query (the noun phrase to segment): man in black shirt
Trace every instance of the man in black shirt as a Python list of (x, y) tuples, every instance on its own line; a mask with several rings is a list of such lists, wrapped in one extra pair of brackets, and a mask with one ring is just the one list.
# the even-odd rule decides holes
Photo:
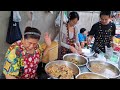
[(94, 51), (97, 53), (99, 53), (101, 51), (105, 53), (105, 46), (110, 47), (111, 47), (111, 42), (113, 41), (113, 37), (115, 34), (116, 27), (114, 23), (110, 21), (110, 13), (111, 15), (110, 11), (101, 11), (100, 14), (100, 21), (94, 24), (91, 29), (89, 33), (89, 38), (91, 41), (94, 36), (95, 39), (92, 49)]

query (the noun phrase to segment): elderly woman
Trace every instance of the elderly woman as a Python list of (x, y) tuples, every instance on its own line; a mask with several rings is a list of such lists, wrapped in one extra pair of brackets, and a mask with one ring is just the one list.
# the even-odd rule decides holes
[(47, 46), (43, 51), (41, 47), (39, 44), (40, 36), (41, 36), (41, 32), (36, 28), (30, 27), (26, 27), (24, 32), (24, 36), (23, 39), (16, 42), (11, 45), (8, 50), (5, 56), (5, 62), (3, 68), (3, 74), (4, 74), (6, 79), (37, 79), (37, 73), (36, 75), (37, 68), (39, 63), (42, 62), (42, 61), (44, 57), (47, 53), (50, 45), (51, 45), (51, 40), (49, 35), (47, 34), (49, 33), (45, 33), (44, 37), (45, 41), (45, 42)]

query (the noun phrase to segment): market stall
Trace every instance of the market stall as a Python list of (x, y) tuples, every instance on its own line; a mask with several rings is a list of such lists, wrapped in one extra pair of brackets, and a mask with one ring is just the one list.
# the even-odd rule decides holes
[[(56, 78), (52, 78), (52, 76), (50, 74), (51, 71), (50, 72), (50, 68), (49, 69), (50, 73), (49, 71), (48, 73), (46, 68), (46, 72), (49, 76), (49, 77), (45, 79), (60, 79), (61, 75), (58, 74), (61, 74), (60, 71), (61, 68), (63, 68), (62, 69), (64, 73), (69, 72), (69, 71), (64, 72), (63, 67), (67, 67), (66, 66), (60, 67), (60, 69), (58, 69), (58, 72), (57, 70), (56, 67), (57, 68), (59, 68), (59, 65), (60, 63), (64, 63), (62, 64), (69, 66), (69, 65), (65, 63), (71, 62), (72, 64), (74, 63), (70, 61), (77, 60), (78, 62), (82, 62), (80, 61), (84, 59), (80, 59), (82, 58), (81, 57), (86, 58), (85, 60), (87, 60), (87, 62), (83, 65), (82, 66), (80, 65), (78, 66), (76, 63), (75, 68), (76, 66), (79, 67), (80, 72), (79, 71), (78, 76), (79, 74), (88, 73), (88, 75), (91, 71), (93, 75), (93, 73), (98, 73), (97, 74), (97, 75), (99, 74), (105, 76), (105, 77), (110, 79), (111, 78), (117, 79), (120, 78), (120, 74), (119, 65), (120, 52), (116, 52), (110, 48), (106, 49), (108, 50), (107, 53), (100, 53), (98, 54), (91, 52), (91, 48), (87, 49), (86, 47), (83, 51), (83, 55), (79, 55), (75, 53), (73, 54), (76, 54), (77, 57), (80, 57), (80, 58), (79, 59), (75, 57), (73, 57), (75, 58), (69, 61), (65, 62), (64, 61), (64, 56), (63, 58), (63, 62), (58, 60), (50, 62), (46, 65), (46, 67), (54, 63), (58, 63), (57, 64), (57, 65), (55, 64), (55, 68), (54, 68), (54, 64), (53, 66), (51, 66), (51, 69), (54, 69), (53, 71), (57, 71), (53, 73), (52, 74), (57, 76)], [(59, 36), (59, 40), (58, 44), (60, 48), (61, 44), (61, 33), (63, 29), (63, 22), (64, 11), (59, 11), (61, 12), (60, 17), (61, 15), (60, 19), (61, 17), (60, 26)], [(92, 64), (92, 62), (94, 66), (94, 63), (99, 63), (96, 65), (100, 65), (98, 66), (95, 65), (95, 69), (94, 68), (93, 71), (92, 71), (90, 67)], [(77, 79), (74, 77), (74, 78), (72, 77), (69, 79), (73, 78), (71, 79)], [(59, 47), (59, 51), (60, 52), (61, 52), (61, 50)], [(60, 55), (60, 53), (59, 53), (59, 57)], [(74, 62), (78, 63), (75, 61), (74, 61)], [(99, 71), (99, 72), (96, 71), (97, 70)], [(94, 69), (95, 71), (97, 72), (95, 72), (94, 71)], [(74, 76), (74, 74), (72, 75)], [(103, 73), (100, 73), (101, 72)], [(77, 78), (77, 75), (76, 76)]]
[[(119, 73), (120, 71), (119, 71), (119, 65), (118, 65), (119, 64), (119, 56), (120, 56), (119, 52), (115, 52), (112, 50), (112, 48), (106, 48), (107, 51), (106, 51), (107, 53), (100, 53), (100, 54), (97, 54), (96, 53), (94, 54), (93, 53), (91, 54), (91, 50), (90, 50), (91, 48), (88, 49), (85, 49), (83, 52), (86, 55), (87, 60), (89, 60), (88, 63), (86, 63), (87, 64), (81, 67), (80, 65), (79, 67), (81, 72), (81, 73), (84, 73), (84, 72), (92, 72), (89, 70), (88, 66), (92, 61), (101, 61), (102, 63), (104, 63), (105, 67), (104, 69), (106, 70), (106, 72), (103, 72), (108, 75), (108, 73), (109, 73), (110, 75), (109, 76), (112, 77), (111, 75), (113, 75), (114, 72), (116, 72), (117, 74), (116, 74), (117, 76), (114, 76), (115, 78), (118, 78), (119, 77)], [(61, 36), (61, 32), (63, 28), (63, 14), (64, 12), (61, 12), (61, 24), (60, 24), (60, 33), (59, 33), (59, 46), (61, 46), (61, 37), (60, 36)], [(110, 74), (110, 72), (107, 72), (108, 70), (106, 65), (110, 66), (110, 67), (113, 67), (113, 68), (111, 68), (111, 74)], [(73, 61), (74, 59), (77, 59), (77, 57), (74, 57), (75, 58), (69, 61)], [(80, 57), (78, 61), (81, 61)], [(114, 68), (113, 72), (112, 72), (112, 69)], [(116, 71), (114, 71), (116, 67)], [(74, 56), (71, 56), (71, 58)], [(63, 57), (63, 59), (65, 58)], [(102, 67), (99, 67), (102, 68)], [(89, 51), (87, 52), (87, 51)], [(93, 18), (93, 17), (92, 17)], [(92, 19), (93, 20), (93, 19)], [(60, 53), (59, 53), (60, 54)], [(82, 57), (82, 56), (81, 56)], [(83, 60), (83, 59), (82, 60)], [(97, 67), (96, 67), (97, 68)], [(110, 69), (109, 69), (110, 70)]]
[[(99, 77), (98, 77), (94, 75), (95, 77), (90, 76), (92, 77), (90, 77), (86, 76), (88, 77), (84, 77), (84, 79), (101, 79), (100, 76), (99, 75), (101, 75), (107, 78), (103, 78), (105, 79), (118, 79), (120, 77), (119, 62), (119, 57), (118, 57), (120, 54), (115, 52), (114, 51), (114, 55), (117, 55), (117, 57), (113, 56), (112, 55), (110, 59), (108, 59), (104, 56), (106, 55), (102, 53), (97, 55), (97, 57), (95, 57), (95, 56), (91, 54), (91, 56), (90, 56), (89, 52), (85, 52), (88, 54), (89, 54), (89, 56), (84, 56), (73, 53), (69, 54), (66, 54), (63, 58), (63, 60), (61, 60), (61, 63), (59, 59), (58, 61), (55, 62), (57, 64), (54, 65), (58, 65), (59, 66), (61, 64), (62, 61), (63, 66), (64, 64), (65, 66), (65, 62), (64, 61), (68, 61), (66, 62), (66, 65), (70, 65), (68, 64), (67, 63), (68, 62), (70, 62), (75, 64), (77, 68), (78, 66), (79, 68), (79, 73), (77, 73), (76, 78), (77, 80), (78, 76), (78, 75), (87, 74), (95, 74), (93, 73), (97, 74)], [(58, 75), (58, 77), (60, 73), (56, 72), (58, 71), (56, 70), (53, 75)], [(54, 78), (50, 75), (52, 73), (49, 73), (50, 77), (46, 79), (56, 79)], [(50, 62), (50, 63), (49, 63), (45, 66), (47, 66), (48, 69), (48, 66), (52, 63), (53, 65), (54, 63), (54, 62)], [(51, 68), (54, 69), (54, 68), (55, 67)], [(71, 60), (66, 60), (69, 59)], [(46, 71), (47, 73), (47, 68)], [(60, 78), (55, 78), (58, 79)], [(88, 59), (89, 57), (89, 61)], [(86, 61), (87, 59), (87, 63)], [(75, 79), (74, 77), (73, 79)]]

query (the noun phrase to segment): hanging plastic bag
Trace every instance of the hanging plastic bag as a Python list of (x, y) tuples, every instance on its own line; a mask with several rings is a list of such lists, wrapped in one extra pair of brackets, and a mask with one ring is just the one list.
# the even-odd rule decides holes
[(21, 39), (22, 37), (21, 30), (20, 32), (19, 22), (17, 22), (13, 21), (13, 11), (11, 11), (11, 15), (9, 19), (9, 23), (8, 28), (6, 40), (7, 43), (11, 44)]
[(53, 11), (48, 11), (52, 14), (53, 14)]
[(16, 22), (20, 22), (21, 20), (21, 15), (20, 17), (19, 11), (13, 11), (13, 21)]
[(64, 14), (63, 21), (65, 23), (67, 23), (68, 19), (66, 10), (65, 12), (64, 10)]
[[(60, 11), (55, 21), (55, 25), (56, 27), (60, 27), (61, 17), (61, 13)], [(66, 13), (64, 12), (63, 18), (63, 22), (66, 23), (67, 23), (68, 19)]]
[(60, 28), (60, 20), (61, 22), (60, 17), (61, 19), (60, 15), (62, 14), (59, 13), (55, 21), (55, 26), (58, 27), (59, 26)]
[(107, 59), (110, 59), (113, 55), (113, 49), (114, 48), (105, 46), (105, 54)]

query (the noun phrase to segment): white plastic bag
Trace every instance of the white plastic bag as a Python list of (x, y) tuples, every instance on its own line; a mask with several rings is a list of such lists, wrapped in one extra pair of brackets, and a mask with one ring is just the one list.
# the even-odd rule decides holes
[[(60, 27), (61, 17), (61, 13), (60, 11), (55, 21), (55, 25), (56, 27)], [(64, 12), (63, 22), (66, 23), (67, 23), (68, 19), (65, 13)]]
[(113, 55), (113, 48), (112, 47), (108, 48), (109, 47), (105, 46), (105, 53), (107, 56), (109, 60)]
[(21, 15), (20, 17), (19, 11), (13, 11), (13, 21), (16, 22), (20, 22), (21, 20)]
[(59, 13), (55, 21), (55, 25), (56, 27), (59, 26), (60, 28), (60, 20), (61, 22), (60, 17), (61, 19), (60, 15), (62, 14)]
[(53, 14), (53, 11), (50, 11), (51, 14)]

